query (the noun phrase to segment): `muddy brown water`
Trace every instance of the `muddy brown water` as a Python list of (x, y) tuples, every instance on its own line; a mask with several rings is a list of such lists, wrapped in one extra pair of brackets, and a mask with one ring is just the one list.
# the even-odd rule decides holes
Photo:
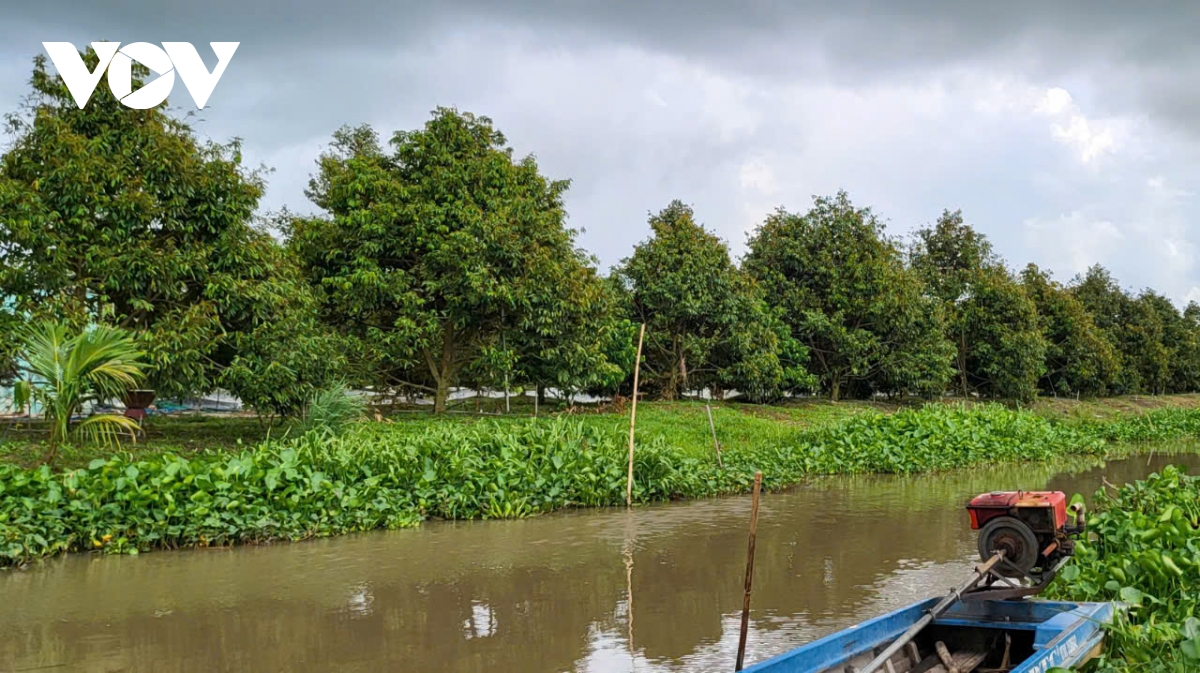
[[(735, 656), (745, 556), (749, 498), (734, 497), (621, 510), (586, 510), (517, 521), (433, 523), (414, 530), (374, 533), (303, 543), (204, 551), (158, 552), (135, 557), (73, 556), (53, 559), (23, 571), (0, 572), (0, 671), (471, 671), (570, 671), (582, 673), (732, 671)], [(964, 578), (977, 554), (963, 506), (968, 497), (987, 490), (1052, 488), (1092, 496), (1104, 478), (1121, 484), (1174, 462), (1200, 472), (1200, 455), (1159, 453), (1108, 462), (1084, 459), (909, 477), (828, 478), (764, 498), (761, 508), (747, 662), (758, 661), (867, 618), (942, 591)]]

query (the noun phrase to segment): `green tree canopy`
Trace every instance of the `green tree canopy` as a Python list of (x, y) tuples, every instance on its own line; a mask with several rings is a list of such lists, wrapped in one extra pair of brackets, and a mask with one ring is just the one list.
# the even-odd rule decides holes
[(1090, 395), (1104, 395), (1112, 388), (1119, 369), (1119, 362), (1115, 348), (1103, 330), (1096, 325), (1092, 315), (1078, 298), (1034, 264), (1030, 264), (1021, 272), (1021, 282), (1025, 292), (1035, 304), (1043, 337), (1046, 342), (1045, 371), (1039, 384), (1043, 392), (1059, 395), (1077, 394)]
[[(38, 57), (31, 80), (32, 94), (23, 113), (8, 117), (14, 143), (0, 160), (0, 237), (0, 297), (6, 297), (8, 312), (24, 321), (47, 315), (76, 323), (107, 322), (134, 332), (150, 363), (149, 384), (165, 397), (182, 397), (226, 387), (251, 405), (276, 411), (293, 408), (339, 359), (332, 343), (316, 330), (310, 295), (275, 240), (250, 225), (264, 187), (259, 173), (245, 170), (237, 141), (223, 145), (199, 142), (190, 127), (160, 107), (147, 110), (126, 109), (112, 96), (104, 79), (87, 106), (79, 110), (61, 78), (47, 73), (45, 57)], [(84, 56), (89, 68), (96, 68), (96, 55), (90, 49)], [(135, 72), (138, 86), (147, 72)]]
[(1196, 390), (1200, 380), (1200, 346), (1194, 324), (1185, 317), (1166, 296), (1148, 289), (1140, 294), (1136, 301), (1144, 307), (1143, 311), (1149, 321), (1160, 325), (1161, 347), (1153, 350), (1157, 355), (1148, 371), (1143, 371), (1143, 379), (1149, 391), (1155, 393), (1174, 393)]
[(796, 357), (798, 345), (784, 345), (788, 336), (752, 281), (733, 264), (726, 244), (696, 221), (692, 208), (677, 200), (649, 218), (653, 236), (636, 246), (633, 254), (619, 265), (614, 274), (629, 291), (633, 320), (646, 323), (644, 374), (645, 388), (671, 400), (688, 390), (709, 389), (719, 394), (722, 389), (736, 388), (756, 398), (769, 397), (786, 387), (807, 384), (807, 377), (797, 363), (779, 360), (783, 352)]
[(493, 385), (507, 372), (511, 382), (536, 389), (540, 397), (550, 388), (567, 395), (589, 390), (599, 393), (613, 393), (632, 369), (636, 345), (633, 325), (623, 315), (619, 288), (598, 276), (593, 259), (576, 250), (577, 264), (558, 264), (546, 269), (535, 304), (543, 309), (531, 312), (501, 344), (507, 353), (502, 366), (492, 369), (487, 380)]
[(1165, 352), (1161, 347), (1161, 327), (1150, 313), (1121, 287), (1106, 268), (1097, 263), (1073, 280), (1070, 290), (1081, 302), (1092, 316), (1095, 323), (1116, 348), (1119, 368), (1114, 379), (1114, 392), (1122, 395), (1144, 391), (1145, 373), (1152, 378), (1159, 376), (1166, 365)]
[(574, 243), (575, 232), (566, 227), (562, 197), (569, 183), (542, 177), (532, 155), (516, 161), (505, 139), (488, 118), (439, 107), (422, 129), (394, 133), (387, 152), (370, 126), (340, 129), (320, 164), (307, 194), (328, 216), (294, 220), (289, 240), (322, 298), (321, 318), (353, 340), (360, 381), (384, 388), (432, 391), (437, 412), (444, 410), (449, 391), (467, 379), (491, 381), (508, 371), (535, 381), (573, 388), (590, 384), (590, 378), (612, 375), (602, 340), (608, 299)]
[(917, 230), (910, 254), (911, 264), (931, 293), (939, 299), (947, 317), (947, 334), (958, 350), (955, 360), (960, 391), (964, 396), (975, 390), (984, 395), (1025, 400), (1033, 398), (1043, 372), (1046, 347), (1039, 324), (1035, 306), (995, 254), (986, 238), (964, 222), (961, 212), (945, 210), (934, 226)]
[(836, 400), (850, 386), (873, 392), (935, 394), (943, 389), (950, 372), (952, 349), (942, 336), (938, 305), (923, 295), (921, 283), (905, 266), (896, 244), (885, 236), (882, 225), (868, 208), (856, 208), (844, 191), (833, 197), (818, 197), (809, 213), (800, 216), (781, 209), (769, 216), (751, 238), (744, 268), (758, 280), (773, 303), (780, 307), (793, 336), (809, 349), (808, 370), (820, 377), (821, 386)]

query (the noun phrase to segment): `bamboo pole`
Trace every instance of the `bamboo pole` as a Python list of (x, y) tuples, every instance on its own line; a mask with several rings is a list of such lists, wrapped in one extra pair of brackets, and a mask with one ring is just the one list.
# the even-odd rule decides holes
[(735, 671), (743, 670), (746, 641), (747, 637), (754, 563), (756, 535), (762, 479), (762, 471), (756, 471), (752, 494), (751, 514), (746, 567), (742, 613), (737, 658)]
[(629, 442), (628, 469), (626, 495), (627, 507), (631, 507), (632, 501), (632, 490), (633, 476), (636, 412), (641, 355), (646, 323), (642, 323), (639, 333), (633, 385)]
[(633, 605), (634, 601), (632, 586), (633, 552), (635, 534), (634, 529), (633, 514), (631, 510), (626, 510), (625, 537), (623, 548), (625, 560), (627, 587), (627, 612), (628, 646), (632, 664), (635, 656), (634, 633), (633, 629), (634, 609)]
[(716, 456), (719, 466), (723, 468), (723, 463), (721, 449), (716, 433), (710, 404), (706, 401), (706, 409), (713, 439)]

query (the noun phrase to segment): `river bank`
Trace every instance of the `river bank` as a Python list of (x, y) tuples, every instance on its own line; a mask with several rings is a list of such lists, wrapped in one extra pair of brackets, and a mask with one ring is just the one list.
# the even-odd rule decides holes
[[(154, 549), (298, 540), (374, 529), (411, 527), (426, 519), (516, 518), (571, 507), (615, 506), (624, 503), (627, 428), (618, 417), (597, 414), (465, 422), (360, 423), (340, 435), (316, 433), (266, 440), (248, 448), (208, 450), (182, 455), (160, 450), (93, 458), (84, 466), (56, 470), (0, 463), (0, 563), (15, 564), (58, 553), (97, 550), (132, 553)], [(688, 406), (692, 415), (705, 413), (702, 405), (674, 405), (671, 413), (640, 415), (633, 496), (640, 503), (731, 494), (748, 490), (755, 469), (764, 471), (766, 488), (774, 491), (817, 475), (928, 472), (992, 463), (1045, 460), (1066, 455), (1103, 455), (1122, 451), (1120, 442), (1186, 437), (1200, 433), (1200, 410), (1177, 405), (1138, 414), (1055, 414), (990, 405), (930, 405), (884, 412), (869, 408), (855, 410), (843, 418), (807, 416), (807, 422), (723, 409), (717, 422), (723, 451), (718, 465), (709, 429), (679, 410)]]

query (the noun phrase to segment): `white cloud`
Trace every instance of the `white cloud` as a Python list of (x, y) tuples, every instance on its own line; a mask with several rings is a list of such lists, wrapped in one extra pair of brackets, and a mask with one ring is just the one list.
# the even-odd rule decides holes
[(740, 183), (743, 190), (769, 195), (775, 194), (779, 187), (773, 170), (761, 156), (746, 160), (742, 165), (740, 171)]
[(1109, 220), (1091, 216), (1084, 212), (1076, 210), (1051, 218), (1031, 218), (1025, 221), (1026, 236), (1032, 247), (1045, 252), (1042, 263), (1061, 279), (1067, 279), (1096, 263), (1107, 263), (1113, 254), (1119, 250), (1125, 236), (1117, 225)]
[(1100, 158), (1123, 150), (1132, 139), (1137, 125), (1133, 119), (1121, 117), (1094, 118), (1086, 114), (1068, 90), (1058, 86), (1045, 88), (1026, 80), (1011, 78), (998, 78), (977, 91), (974, 98), (975, 111), (993, 115), (1008, 115), (1014, 118), (1038, 118), (1050, 120), (1047, 130), (1051, 138), (1072, 150), (1081, 165), (1093, 167)]
[(1187, 225), (1194, 210), (1191, 192), (1176, 187), (1164, 176), (1156, 176), (1131, 182), (1118, 182), (1112, 185), (1113, 194), (1101, 202), (1084, 209), (1067, 212), (1059, 216), (1030, 218), (1025, 223), (1026, 242), (1035, 253), (1036, 261), (1054, 271), (1060, 278), (1067, 279), (1094, 263), (1105, 264), (1122, 283), (1137, 291), (1150, 286), (1181, 304), (1197, 297), (1195, 254), (1197, 247), (1194, 230)]
[(1044, 96), (1035, 109), (1035, 111), (1042, 114), (1057, 115), (1067, 111), (1073, 104), (1073, 100), (1071, 94), (1066, 90), (1058, 87), (1054, 87), (1047, 90)]
[(1081, 161), (1085, 164), (1089, 164), (1102, 154), (1115, 151), (1117, 143), (1112, 129), (1094, 124), (1082, 115), (1072, 115), (1066, 126), (1055, 124), (1054, 129), (1054, 137), (1065, 144), (1072, 146), (1079, 152)]
[(1076, 151), (1082, 164), (1091, 164), (1102, 155), (1116, 152), (1129, 135), (1129, 122), (1119, 119), (1089, 119), (1067, 90), (1059, 87), (1049, 88), (1034, 108), (1034, 112), (1055, 120), (1052, 126), (1053, 138)]

